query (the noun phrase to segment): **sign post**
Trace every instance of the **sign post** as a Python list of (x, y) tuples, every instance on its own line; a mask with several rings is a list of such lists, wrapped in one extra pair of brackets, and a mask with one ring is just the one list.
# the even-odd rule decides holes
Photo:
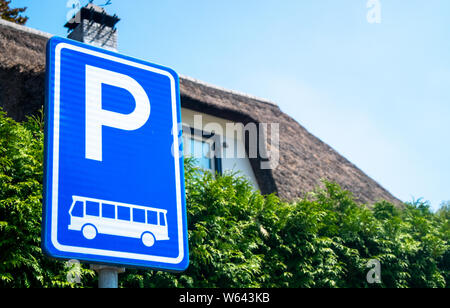
[(99, 265), (91, 265), (91, 269), (96, 271), (99, 275), (98, 280), (98, 287), (101, 288), (118, 288), (118, 275), (123, 273), (125, 272), (125, 268), (120, 268), (111, 266)]
[(70, 40), (55, 37), (49, 40), (47, 47), (47, 71), (43, 231), (42, 249), (51, 257), (106, 265), (108, 267), (95, 267), (101, 277), (116, 276), (110, 266), (142, 268), (180, 272), (186, 269), (189, 263), (182, 149), (179, 79), (176, 73), (171, 69)]

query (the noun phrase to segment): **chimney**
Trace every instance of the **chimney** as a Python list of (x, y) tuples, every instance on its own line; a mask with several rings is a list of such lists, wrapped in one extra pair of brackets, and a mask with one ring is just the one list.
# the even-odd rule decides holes
[(115, 15), (108, 15), (105, 9), (91, 3), (88, 3), (86, 6), (81, 8), (72, 19), (67, 22), (65, 26), (69, 31), (68, 38), (113, 51), (117, 51), (117, 30), (114, 26), (121, 20)]

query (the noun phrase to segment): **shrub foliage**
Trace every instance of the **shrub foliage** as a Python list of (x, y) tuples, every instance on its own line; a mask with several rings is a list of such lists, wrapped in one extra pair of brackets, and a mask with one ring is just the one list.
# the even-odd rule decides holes
[[(302, 199), (292, 203), (284, 202), (274, 195), (264, 196), (254, 191), (248, 181), (236, 174), (216, 176), (195, 168), (192, 160), (187, 159), (185, 169), (190, 250), (190, 265), (187, 271), (181, 274), (129, 269), (120, 278), (121, 287), (339, 287), (450, 287), (450, 251), (449, 247), (450, 227), (450, 204), (446, 204), (435, 214), (426, 203), (419, 201), (405, 205), (400, 209), (386, 202), (380, 202), (369, 207), (355, 202), (350, 193), (341, 189), (337, 184), (324, 181), (322, 185)], [(76, 274), (81, 276), (81, 283), (69, 283), (67, 277), (73, 270), (62, 261), (53, 260), (44, 256), (40, 247), (40, 238), (42, 206), (43, 152), (43, 120), (34, 116), (23, 123), (17, 123), (0, 113), (0, 287), (94, 287), (96, 276), (85, 264)], [(370, 284), (366, 278), (369, 271), (368, 262), (374, 259), (381, 263), (381, 284)]]

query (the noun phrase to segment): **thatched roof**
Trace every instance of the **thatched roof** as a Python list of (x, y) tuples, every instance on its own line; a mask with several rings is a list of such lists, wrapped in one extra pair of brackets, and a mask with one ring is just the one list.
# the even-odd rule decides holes
[(52, 36), (48, 34), (17, 25), (0, 19), (0, 106), (13, 118), (17, 120), (23, 120), (25, 116), (33, 113), (44, 105), (45, 85), (45, 48), (47, 40)]
[[(397, 204), (401, 202), (380, 185), (329, 146), (311, 134), (296, 121), (281, 111), (276, 104), (260, 99), (202, 83), (187, 77), (181, 77), (181, 102), (183, 107), (227, 119), (234, 122), (275, 123), (280, 123), (280, 164), (273, 170), (261, 170), (258, 159), (252, 159), (251, 163), (263, 194), (275, 192), (283, 199), (290, 200), (300, 197), (306, 192), (312, 191), (319, 184), (322, 178), (339, 183), (342, 187), (352, 192), (360, 202), (371, 203), (381, 200), (386, 200)], [(0, 20), (0, 104), (15, 120), (23, 120), (26, 115), (36, 112), (44, 104), (45, 75), (45, 46), (50, 35)]]

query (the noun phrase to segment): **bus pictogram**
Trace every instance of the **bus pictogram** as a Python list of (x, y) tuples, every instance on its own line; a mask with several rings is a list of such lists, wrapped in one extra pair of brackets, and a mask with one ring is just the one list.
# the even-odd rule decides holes
[(110, 201), (84, 197), (77, 196), (73, 196), (73, 201), (69, 211), (70, 217), (70, 222), (68, 229), (74, 231), (81, 231), (83, 236), (89, 240), (93, 240), (100, 234), (141, 239), (143, 245), (147, 247), (152, 247), (156, 241), (165, 241), (170, 239), (168, 235), (167, 210)]

